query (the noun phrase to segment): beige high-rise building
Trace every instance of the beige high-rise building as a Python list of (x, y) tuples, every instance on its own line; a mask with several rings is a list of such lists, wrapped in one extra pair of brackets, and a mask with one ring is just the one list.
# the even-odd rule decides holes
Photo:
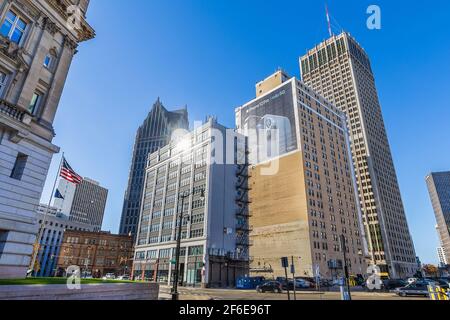
[(346, 32), (329, 39), (318, 45), (300, 59), (301, 74), (303, 82), (335, 105), (347, 115), (347, 126), (350, 132), (353, 162), (355, 167), (360, 200), (372, 261), (380, 267), (383, 273), (388, 274), (394, 278), (414, 275), (417, 270), (415, 250), (405, 214), (393, 161), (376, 88), (375, 81), (368, 55), (360, 45)]
[(36, 220), (36, 212), (53, 154), (60, 152), (59, 148), (52, 143), (55, 134), (53, 123), (69, 69), (79, 43), (94, 37), (95, 33), (86, 21), (85, 16), (90, 0), (0, 0), (0, 278), (25, 277), (31, 261), (31, 256), (39, 227)]
[(251, 274), (254, 276), (285, 277), (280, 258), (285, 257), (293, 258), (297, 276), (320, 276), (326, 279), (334, 279), (343, 275), (344, 255), (341, 249), (340, 237), (344, 234), (346, 245), (346, 256), (350, 272), (354, 276), (365, 274), (367, 269), (365, 258), (366, 250), (360, 211), (357, 205), (355, 188), (348, 137), (344, 114), (295, 78), (290, 78), (281, 70), (256, 85), (257, 98), (236, 109), (236, 122), (238, 131), (247, 136), (250, 150), (249, 159), (251, 166), (249, 170), (249, 212), (251, 229), (250, 238)]

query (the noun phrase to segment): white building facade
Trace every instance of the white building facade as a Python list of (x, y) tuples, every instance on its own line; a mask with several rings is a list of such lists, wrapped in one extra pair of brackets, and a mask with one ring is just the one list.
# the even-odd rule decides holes
[[(59, 148), (52, 143), (55, 133), (52, 125), (70, 66), (78, 44), (95, 36), (94, 31), (84, 19), (89, 4), (88, 0), (57, 1), (53, 0), (15, 0), (13, 1), (0, 1), (0, 278), (20, 278), (25, 276), (29, 266), (38, 228), (36, 221), (36, 212), (53, 154), (59, 152)], [(78, 5), (77, 26), (70, 24), (68, 9), (72, 5)]]
[[(211, 119), (205, 124), (184, 136), (178, 141), (172, 141), (169, 145), (150, 155), (146, 175), (136, 247), (133, 275), (135, 279), (143, 279), (170, 284), (174, 278), (178, 216), (181, 210), (183, 217), (180, 257), (180, 281), (187, 285), (199, 285), (213, 287), (233, 286), (237, 277), (247, 274), (249, 257), (248, 218), (245, 213), (247, 204), (246, 195), (246, 138), (218, 124), (216, 120)], [(186, 196), (183, 202), (181, 195)]]

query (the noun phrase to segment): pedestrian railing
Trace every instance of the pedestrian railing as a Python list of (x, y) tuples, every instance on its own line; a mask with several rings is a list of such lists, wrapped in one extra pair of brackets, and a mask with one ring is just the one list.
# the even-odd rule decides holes
[(447, 289), (447, 290), (435, 285), (432, 284), (428, 286), (428, 290), (430, 299), (436, 301), (450, 301), (449, 294), (450, 296), (450, 290)]

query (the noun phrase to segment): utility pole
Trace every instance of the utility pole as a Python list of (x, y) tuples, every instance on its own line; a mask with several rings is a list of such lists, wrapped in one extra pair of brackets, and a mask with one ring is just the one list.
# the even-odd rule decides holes
[(181, 209), (178, 216), (177, 220), (178, 222), (177, 243), (176, 251), (175, 270), (174, 280), (172, 292), (172, 300), (178, 300), (179, 296), (178, 292), (179, 270), (179, 265), (181, 246), (182, 227), (183, 221), (184, 204), (185, 198), (189, 197), (191, 195), (187, 193), (183, 193), (181, 196), (182, 201), (181, 204)]
[[(182, 231), (183, 219), (184, 205), (185, 199), (191, 196), (191, 192), (185, 192), (180, 195), (182, 201), (181, 204), (181, 209), (179, 212), (177, 220), (179, 224), (178, 226), (177, 239), (176, 255), (175, 266), (175, 270), (174, 281), (172, 291), (172, 300), (178, 300), (179, 296), (178, 290), (179, 274), (180, 250), (181, 252), (181, 241)], [(205, 190), (202, 190), (200, 198), (203, 200), (205, 199)]]
[(293, 276), (293, 288), (294, 296), (294, 300), (297, 300), (296, 295), (296, 286), (295, 269), (294, 258), (292, 255), (291, 264), (292, 262), (291, 267), (291, 272)]
[(347, 264), (347, 260), (346, 253), (347, 249), (345, 236), (343, 235), (342, 234), (340, 238), (341, 248), (343, 252), (344, 266), (345, 282), (344, 287), (345, 285), (347, 292), (349, 301), (350, 300), (352, 300), (350, 288), (349, 277), (349, 272)]

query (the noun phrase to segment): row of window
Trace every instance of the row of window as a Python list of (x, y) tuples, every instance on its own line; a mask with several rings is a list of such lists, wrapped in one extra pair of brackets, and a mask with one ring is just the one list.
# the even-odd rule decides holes
[[(151, 244), (170, 242), (175, 240), (177, 240), (173, 238), (171, 234), (165, 234), (160, 237), (156, 236), (154, 236), (150, 237), (148, 243)], [(189, 238), (192, 239), (196, 238), (200, 238), (204, 236), (204, 230), (203, 228), (201, 229), (195, 229), (190, 231)], [(172, 222), (166, 222), (168, 223), (164, 223), (165, 230), (170, 229), (172, 228), (173, 224)], [(182, 235), (182, 238), (185, 239), (187, 238), (187, 234), (185, 230)], [(140, 243), (140, 245), (141, 245), (145, 243)]]
[[(136, 252), (135, 256), (135, 260), (140, 261), (147, 259), (147, 260), (158, 259), (156, 258), (163, 259), (168, 259), (176, 255), (176, 248), (170, 248), (164, 249), (156, 250), (140, 251)], [(193, 246), (188, 248), (187, 251), (185, 247), (180, 249), (180, 256), (184, 257), (188, 252), (188, 256), (202, 256), (204, 253), (204, 246)]]

